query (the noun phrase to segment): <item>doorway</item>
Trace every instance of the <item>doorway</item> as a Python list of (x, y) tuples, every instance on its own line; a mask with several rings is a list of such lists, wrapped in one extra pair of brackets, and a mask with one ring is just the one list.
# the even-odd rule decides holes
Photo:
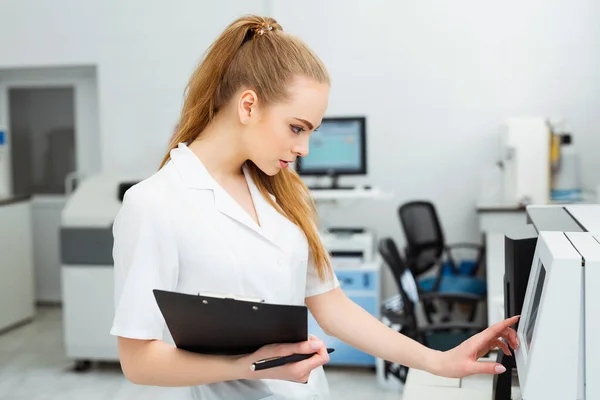
[(64, 195), (66, 191), (65, 180), (68, 175), (76, 170), (75, 153), (74, 87), (56, 88), (27, 88), (9, 89), (9, 107), (11, 139), (12, 143), (11, 150), (13, 193), (17, 195)]

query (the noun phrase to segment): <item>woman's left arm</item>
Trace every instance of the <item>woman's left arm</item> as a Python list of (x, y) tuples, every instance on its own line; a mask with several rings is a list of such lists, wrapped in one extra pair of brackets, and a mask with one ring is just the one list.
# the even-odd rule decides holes
[(514, 317), (498, 323), (465, 341), (454, 349), (444, 352), (430, 349), (410, 338), (388, 327), (348, 298), (339, 287), (328, 292), (306, 298), (306, 304), (314, 317), (326, 334), (337, 338), (355, 348), (377, 357), (409, 367), (426, 371), (436, 375), (450, 377), (462, 377), (478, 373), (495, 374), (504, 372), (504, 367), (497, 363), (476, 361), (490, 350), (499, 347), (508, 355), (510, 354), (507, 344), (499, 338), (505, 338), (514, 349), (518, 346), (516, 332), (509, 327), (517, 323), (518, 317)]

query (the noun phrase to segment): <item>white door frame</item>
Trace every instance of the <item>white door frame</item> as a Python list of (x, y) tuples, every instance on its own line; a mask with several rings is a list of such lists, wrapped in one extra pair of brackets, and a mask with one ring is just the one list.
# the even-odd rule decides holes
[[(95, 67), (57, 67), (57, 68), (23, 69), (0, 70), (0, 126), (6, 127), (7, 143), (10, 147), (11, 143), (9, 99), (8, 93), (10, 89), (40, 89), (62, 87), (73, 87), (74, 93), (75, 147), (76, 151), (75, 168), (74, 174), (81, 178), (101, 171), (101, 154), (99, 124), (98, 97)], [(8, 150), (8, 162), (12, 164), (10, 150)], [(9, 181), (12, 181), (12, 174), (9, 174)]]

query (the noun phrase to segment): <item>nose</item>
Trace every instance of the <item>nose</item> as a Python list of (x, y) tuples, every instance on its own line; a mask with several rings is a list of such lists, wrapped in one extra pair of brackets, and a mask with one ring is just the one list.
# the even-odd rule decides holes
[(309, 142), (308, 138), (304, 138), (298, 142), (292, 150), (295, 155), (302, 157), (307, 156), (309, 152)]

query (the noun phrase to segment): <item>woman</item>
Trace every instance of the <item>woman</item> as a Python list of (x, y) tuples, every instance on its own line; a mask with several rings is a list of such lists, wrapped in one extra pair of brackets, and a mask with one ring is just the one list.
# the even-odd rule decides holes
[[(310, 133), (317, 129), (328, 104), (329, 76), (321, 61), (298, 38), (285, 34), (274, 19), (251, 16), (236, 20), (216, 39), (190, 80), (177, 131), (159, 171), (129, 190), (114, 225), (114, 246), (116, 313), (111, 333), (118, 337), (120, 359), (126, 377), (136, 384), (167, 386), (190, 386), (196, 399), (283, 399), (328, 398), (328, 387), (322, 367), (329, 358), (323, 342), (314, 336), (301, 343), (269, 345), (252, 354), (235, 357), (199, 355), (174, 348), (152, 293), (153, 288), (187, 293), (214, 292), (261, 298), (270, 303), (306, 305), (325, 332), (377, 357), (452, 378), (478, 373), (502, 373), (499, 364), (475, 362), (490, 349), (498, 347), (509, 354), (508, 345), (498, 338), (505, 337), (513, 348), (517, 346), (516, 334), (510, 327), (517, 318), (503, 321), (447, 352), (433, 351), (385, 326), (346, 297), (331, 269), (326, 250), (320, 240), (311, 195), (297, 175), (287, 167), (298, 157), (307, 154)], [(260, 371), (252, 371), (252, 362), (276, 356), (317, 352), (305, 361)]]

